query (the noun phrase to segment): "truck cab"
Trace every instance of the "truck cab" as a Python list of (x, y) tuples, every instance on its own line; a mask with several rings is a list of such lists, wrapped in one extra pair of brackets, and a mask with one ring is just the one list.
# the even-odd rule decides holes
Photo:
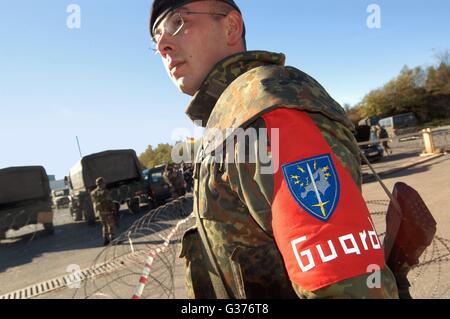
[(163, 175), (166, 165), (162, 164), (149, 169), (143, 170), (144, 184), (146, 188), (148, 193), (152, 196), (154, 203), (156, 207), (161, 205), (165, 203), (169, 199), (172, 197), (171, 189), (169, 184), (164, 180)]
[(56, 209), (64, 208), (69, 207), (70, 199), (69, 188), (65, 188), (63, 189), (57, 189), (52, 191), (53, 205)]

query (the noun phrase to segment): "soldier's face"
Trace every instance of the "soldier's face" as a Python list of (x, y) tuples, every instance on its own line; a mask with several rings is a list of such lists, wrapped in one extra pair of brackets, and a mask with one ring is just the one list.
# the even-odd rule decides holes
[[(215, 64), (224, 58), (228, 55), (226, 37), (227, 30), (224, 19), (220, 19), (220, 17), (203, 14), (183, 15), (184, 24), (179, 33), (174, 36), (163, 33), (160, 39), (157, 47), (162, 58), (166, 70), (169, 76), (176, 86), (184, 93), (192, 96), (199, 89), (204, 80)], [(175, 10), (178, 12), (187, 11), (196, 12), (217, 12), (210, 1), (201, 1), (191, 3)]]

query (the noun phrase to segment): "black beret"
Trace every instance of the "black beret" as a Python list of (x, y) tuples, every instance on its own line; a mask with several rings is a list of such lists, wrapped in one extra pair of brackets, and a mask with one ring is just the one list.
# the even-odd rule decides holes
[[(153, 27), (166, 17), (166, 15), (173, 10), (186, 4), (197, 1), (202, 1), (200, 0), (154, 0), (151, 10), (149, 27), (150, 29), (150, 33), (153, 37)], [(216, 0), (228, 4), (234, 8), (240, 13), (241, 13), (240, 9), (236, 4), (234, 0)]]

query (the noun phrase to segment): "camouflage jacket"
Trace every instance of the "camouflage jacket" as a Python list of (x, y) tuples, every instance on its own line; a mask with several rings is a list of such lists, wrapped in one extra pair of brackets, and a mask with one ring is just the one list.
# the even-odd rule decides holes
[(163, 173), (163, 178), (166, 183), (171, 186), (173, 186), (172, 183), (173, 179), (173, 175), (172, 171), (166, 170)]
[(183, 188), (184, 184), (184, 179), (182, 174), (181, 171), (177, 170), (173, 170), (169, 171), (165, 170), (163, 174), (163, 177), (167, 184), (168, 183), (172, 187), (177, 189), (178, 188)]
[[(261, 145), (267, 144), (271, 156), (271, 140), (264, 140), (265, 136), (257, 135), (256, 140), (236, 139), (235, 133), (240, 127), (246, 130), (266, 128), (268, 122), (263, 116), (277, 112), (286, 112), (286, 123), (296, 116), (308, 117), (320, 131), (321, 136), (352, 181), (357, 192), (360, 192), (361, 180), (359, 150), (351, 131), (352, 125), (341, 108), (314, 79), (293, 67), (284, 67), (284, 55), (260, 51), (251, 51), (233, 55), (218, 63), (208, 76), (188, 107), (186, 112), (192, 120), (201, 121), (206, 130), (196, 159), (194, 197), (194, 213), (197, 217), (197, 226), (187, 231), (184, 236), (181, 256), (186, 258), (186, 280), (189, 298), (226, 298), (213, 286), (221, 277), (230, 298), (397, 298), (397, 290), (394, 277), (382, 260), (379, 289), (368, 288), (369, 273), (363, 273), (337, 281), (328, 280), (329, 284), (308, 284), (307, 287), (318, 287), (313, 290), (304, 288), (294, 276), (299, 270), (286, 265), (286, 257), (281, 253), (283, 245), (279, 229), (275, 232), (274, 199), (278, 193), (275, 173), (262, 173), (262, 168), (266, 163), (257, 155), (255, 161), (247, 160), (252, 150), (258, 155)], [(219, 268), (218, 274), (211, 265), (203, 245), (209, 245)], [(294, 136), (280, 142), (281, 146), (304, 140), (309, 140), (307, 136)], [(197, 229), (203, 224), (209, 243), (203, 243)], [(274, 168), (272, 158), (269, 167)]]
[(98, 188), (94, 189), (91, 193), (91, 196), (95, 211), (100, 214), (103, 213), (112, 213), (113, 209), (113, 201), (109, 190), (96, 187)]

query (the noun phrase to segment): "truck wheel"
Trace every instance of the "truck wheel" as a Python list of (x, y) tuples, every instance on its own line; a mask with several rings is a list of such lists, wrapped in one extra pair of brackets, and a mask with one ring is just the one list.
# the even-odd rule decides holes
[(130, 212), (135, 214), (139, 213), (140, 209), (139, 202), (139, 198), (134, 198), (127, 202)]
[(92, 212), (88, 211), (86, 212), (85, 213), (85, 219), (88, 225), (94, 225), (96, 223), (96, 219), (94, 214)]
[(83, 219), (82, 214), (81, 212), (77, 212), (72, 216), (74, 217), (74, 221), (81, 221)]
[(118, 212), (114, 213), (113, 212), (113, 216), (116, 228), (118, 229), (120, 227), (119, 225), (120, 217)]
[(83, 216), (82, 217), (82, 212), (78, 211), (80, 210), (75, 211), (74, 212), (72, 208), (70, 208), (70, 213), (71, 215), (73, 220), (76, 221), (81, 221)]
[(87, 224), (91, 226), (95, 225), (96, 221), (95, 218), (91, 217), (88, 217), (87, 220)]
[(88, 208), (87, 209), (83, 211), (84, 218), (88, 225), (94, 225), (96, 222), (95, 214), (93, 210)]
[(44, 225), (43, 223), (44, 230), (47, 235), (53, 235), (54, 233), (54, 228), (53, 223), (45, 223)]
[(88, 225), (94, 225), (96, 222), (96, 218), (94, 210), (91, 204), (90, 200), (89, 199), (86, 203), (85, 201), (85, 208), (83, 211), (84, 218)]

